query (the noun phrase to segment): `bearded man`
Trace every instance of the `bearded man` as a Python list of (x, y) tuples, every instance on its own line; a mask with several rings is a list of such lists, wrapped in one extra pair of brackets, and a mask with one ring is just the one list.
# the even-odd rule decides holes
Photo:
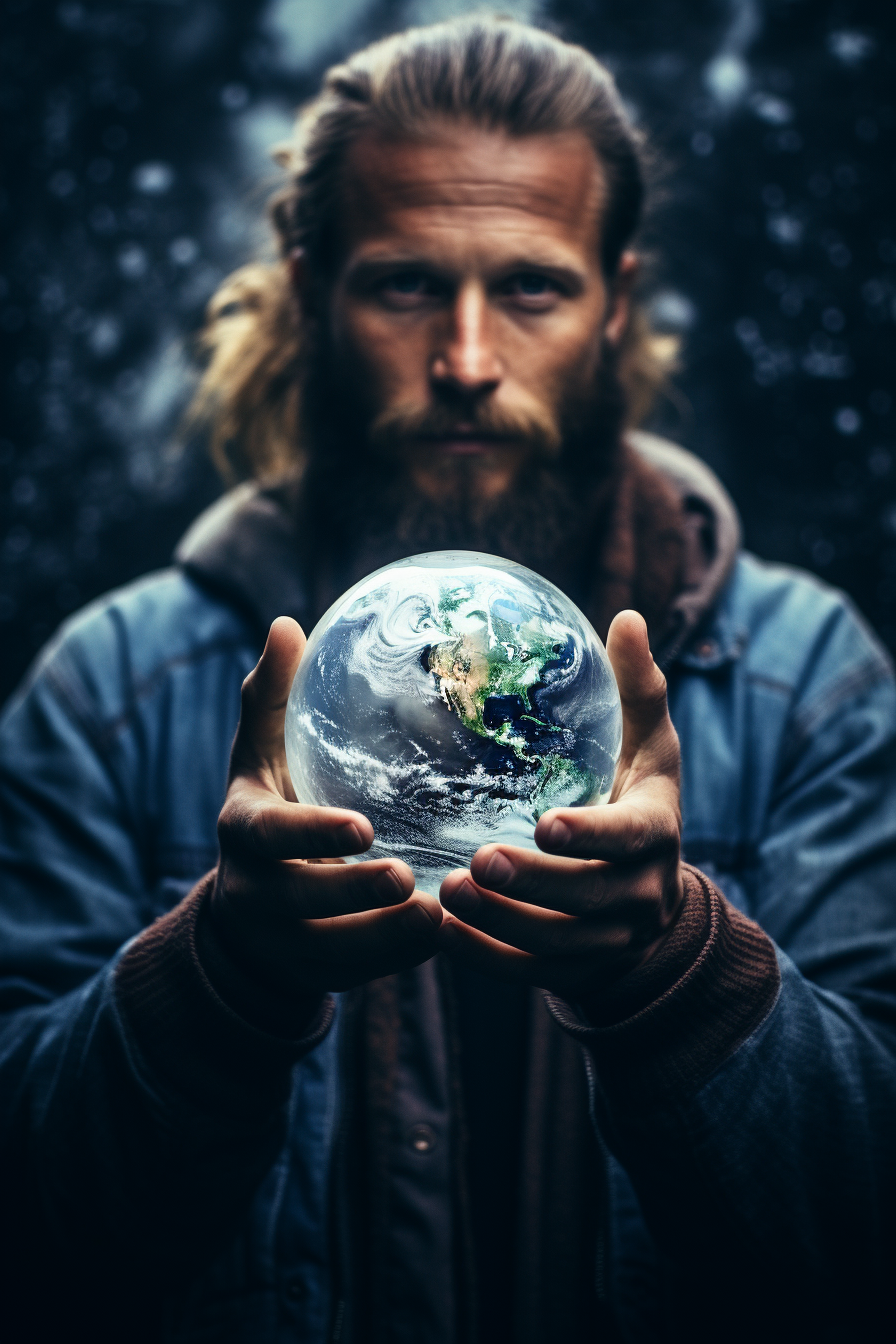
[[(330, 72), (283, 157), (290, 181), (273, 208), (282, 260), (237, 274), (214, 303), (200, 407), (229, 466), (262, 482), (234, 489), (190, 530), (171, 569), (110, 596), (67, 624), (8, 708), (2, 727), (2, 987), (7, 1305), (25, 1338), (549, 1344), (554, 1341), (868, 1337), (893, 1244), (896, 997), (894, 687), (887, 659), (846, 601), (810, 578), (739, 554), (736, 514), (717, 481), (688, 453), (628, 429), (656, 370), (656, 351), (631, 303), (643, 185), (639, 144), (607, 72), (585, 52), (513, 21), (475, 19), (414, 31), (368, 49)], [(607, 639), (625, 711), (622, 759), (609, 806), (553, 810), (537, 824), (538, 853), (494, 843), (428, 894), (399, 859), (341, 864), (373, 841), (365, 816), (295, 803), (282, 751), (284, 703), (308, 627), (350, 583), (390, 559), (447, 545), (490, 550), (530, 565), (567, 591)]]

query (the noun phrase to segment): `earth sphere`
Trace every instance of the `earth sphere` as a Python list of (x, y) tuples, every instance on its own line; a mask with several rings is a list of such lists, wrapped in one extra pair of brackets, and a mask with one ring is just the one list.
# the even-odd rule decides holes
[(359, 860), (395, 855), (411, 865), (418, 887), (435, 894), (450, 869), (467, 865), (479, 847), (494, 840), (534, 849), (535, 822), (549, 808), (601, 803), (608, 799), (621, 742), (621, 707), (614, 677), (602, 643), (583, 614), (557, 587), (518, 563), (475, 552), (445, 551), (417, 555), (391, 564), (361, 580), (332, 605), (312, 631), (288, 698), (285, 731), (287, 763), (299, 802), (350, 808), (367, 815), (375, 831), (374, 845)]

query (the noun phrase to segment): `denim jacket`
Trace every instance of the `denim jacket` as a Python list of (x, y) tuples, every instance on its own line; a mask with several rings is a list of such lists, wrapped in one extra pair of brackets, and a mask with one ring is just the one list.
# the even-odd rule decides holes
[[(149, 923), (175, 906), (217, 858), (216, 830), (243, 679), (257, 660), (268, 618), (303, 604), (293, 573), (250, 585), (241, 551), (228, 574), (216, 571), (220, 513), (201, 521), (179, 564), (103, 598), (68, 622), (39, 659), (0, 722), (0, 1146), (7, 1197), (5, 1268), (36, 1311), (65, 1318), (61, 1272), (43, 1273), (69, 1254), (106, 1289), (118, 1280), (162, 1302), (148, 1338), (317, 1344), (346, 1337), (345, 1306), (334, 1278), (333, 1172), (345, 1096), (341, 1021), (293, 1068), (290, 1093), (265, 1118), (201, 1104), (142, 1060), (116, 996), (115, 971), (122, 949)], [(681, 739), (685, 856), (775, 940), (781, 988), (768, 1016), (696, 1092), (625, 1117), (593, 1076), (594, 1112), (604, 1155), (604, 1236), (594, 1273), (608, 1314), (604, 1337), (648, 1341), (738, 1334), (743, 1321), (834, 1339), (850, 1311), (857, 1336), (894, 1245), (896, 1074), (896, 696), (889, 661), (846, 598), (808, 575), (736, 551), (736, 520), (716, 481), (690, 456), (641, 441), (690, 501), (705, 535), (711, 601), (695, 586), (667, 667), (672, 717)], [(444, 1038), (432, 972), (421, 967), (405, 1019), (415, 1039), (397, 1101), (399, 1137), (422, 1125), (438, 1139), (448, 1109)], [(448, 1142), (422, 1152), (401, 1140), (395, 1156), (408, 1206), (409, 1250), (437, 1278), (451, 1249), (428, 1210), (449, 1198)], [(389, 1339), (449, 1344), (455, 1325), (417, 1315), (409, 1297)], [(268, 565), (289, 522), (269, 511), (263, 530)], [(167, 1233), (148, 1244), (140, 1226), (161, 1221)], [(232, 510), (260, 496), (243, 491)], [(123, 1337), (142, 1337), (133, 1319)]]

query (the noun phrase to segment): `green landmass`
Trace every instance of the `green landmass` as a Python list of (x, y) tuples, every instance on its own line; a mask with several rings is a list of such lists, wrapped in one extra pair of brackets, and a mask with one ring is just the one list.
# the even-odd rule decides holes
[(439, 614), (448, 638), (430, 648), (428, 666), (436, 679), (443, 701), (457, 716), (465, 728), (512, 750), (518, 759), (538, 770), (539, 777), (534, 790), (538, 815), (554, 806), (589, 795), (594, 784), (591, 774), (563, 755), (535, 753), (527, 739), (506, 720), (495, 729), (484, 722), (486, 702), (493, 696), (519, 696), (528, 712), (522, 716), (544, 731), (561, 731), (537, 716), (529, 694), (543, 679), (545, 666), (561, 649), (564, 636), (541, 622), (527, 621), (515, 624), (480, 609), (464, 610), (467, 592), (448, 589), (440, 599)]

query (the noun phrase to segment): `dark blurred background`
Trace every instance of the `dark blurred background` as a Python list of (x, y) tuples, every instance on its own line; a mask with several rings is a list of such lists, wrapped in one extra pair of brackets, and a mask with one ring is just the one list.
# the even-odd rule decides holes
[[(225, 273), (264, 246), (263, 202), (276, 177), (265, 151), (289, 130), (292, 109), (313, 91), (322, 69), (342, 53), (390, 30), (478, 7), (443, 0), (3, 0), (1, 85), (4, 171), (0, 191), (0, 331), (4, 412), (0, 426), (0, 698), (9, 692), (33, 655), (65, 615), (104, 590), (165, 562), (188, 521), (221, 489), (199, 443), (181, 443), (176, 430), (193, 378), (191, 348), (207, 299)], [(661, 411), (657, 426), (703, 455), (720, 474), (739, 503), (748, 544), (764, 556), (805, 566), (848, 590), (888, 644), (896, 648), (896, 412), (893, 379), (896, 308), (896, 4), (838, 0), (535, 0), (498, 7), (546, 23), (605, 58), (662, 158), (661, 191), (646, 241), (654, 255), (651, 303), (656, 324), (683, 337), (686, 361), (675, 400)]]

